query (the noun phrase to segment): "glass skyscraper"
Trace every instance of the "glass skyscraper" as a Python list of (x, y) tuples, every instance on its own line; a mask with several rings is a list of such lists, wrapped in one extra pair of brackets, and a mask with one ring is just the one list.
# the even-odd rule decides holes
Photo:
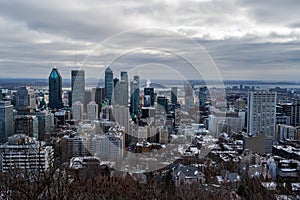
[(106, 67), (105, 74), (105, 100), (106, 98), (109, 102), (110, 105), (112, 102), (112, 97), (114, 85), (113, 82), (113, 73), (112, 69), (108, 67), (107, 69)]
[(131, 102), (131, 115), (133, 115), (138, 113), (139, 99), (139, 76), (134, 76), (134, 78), (131, 82), (130, 90), (131, 90), (130, 100)]
[(49, 108), (54, 109), (60, 109), (63, 107), (62, 98), (62, 78), (57, 68), (53, 68), (49, 76)]
[(77, 102), (84, 104), (85, 100), (85, 71), (83, 70), (72, 70), (71, 73), (71, 78), (72, 96), (72, 103), (71, 105)]
[(14, 122), (13, 105), (8, 101), (0, 101), (0, 143), (2, 143), (6, 142), (8, 137), (14, 134)]

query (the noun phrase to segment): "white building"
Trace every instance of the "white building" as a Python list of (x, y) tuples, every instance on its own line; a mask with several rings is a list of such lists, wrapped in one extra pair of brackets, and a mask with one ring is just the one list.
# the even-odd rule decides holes
[(90, 153), (95, 156), (101, 159), (102, 160), (115, 160), (119, 159), (123, 157), (123, 138), (122, 134), (104, 134), (102, 135), (97, 135), (91, 138), (89, 148)]
[(78, 101), (72, 104), (72, 109), (73, 119), (76, 120), (82, 120), (83, 118), (83, 103), (82, 103)]
[(91, 101), (93, 102), (89, 102), (87, 105), (87, 119), (90, 120), (95, 120), (99, 117), (97, 116), (98, 114), (98, 104), (95, 103), (97, 102)]
[(248, 108), (247, 113), (247, 132), (250, 134), (258, 134), (261, 132), (265, 133), (272, 136), (275, 134), (276, 114), (276, 107), (277, 93), (272, 91), (262, 90), (258, 90), (256, 91), (250, 91), (248, 95), (248, 99), (247, 104)]
[(113, 117), (112, 117), (117, 124), (124, 127), (125, 129), (125, 133), (129, 133), (129, 118), (130, 120), (129, 112), (129, 108), (125, 106), (122, 106), (114, 105), (112, 109), (112, 113)]
[(32, 170), (45, 171), (53, 166), (54, 154), (54, 149), (50, 146), (44, 146), (39, 142), (34, 139), (22, 134), (17, 134), (8, 138), (8, 142), (5, 144), (0, 146), (0, 156), (1, 168), (2, 172), (6, 172), (12, 170)]
[(208, 130), (213, 134), (217, 135), (221, 133), (222, 131), (222, 127), (220, 126), (221, 122), (223, 124), (227, 124), (232, 132), (237, 132), (242, 131), (243, 125), (243, 118), (238, 116), (236, 117), (221, 117), (213, 115), (209, 115), (208, 122)]

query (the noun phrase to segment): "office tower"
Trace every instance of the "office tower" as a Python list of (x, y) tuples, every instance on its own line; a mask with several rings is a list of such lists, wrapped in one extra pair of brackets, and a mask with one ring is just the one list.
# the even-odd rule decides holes
[[(112, 115), (113, 121), (114, 121), (119, 125), (125, 128), (125, 134), (129, 133), (129, 108), (125, 106), (114, 106), (112, 109)], [(129, 138), (125, 136), (127, 139)]]
[(248, 95), (248, 99), (247, 122), (247, 130), (248, 134), (254, 135), (257, 134), (262, 133), (260, 132), (273, 136), (275, 133), (276, 105), (277, 93), (273, 91), (259, 90), (255, 91), (250, 91)]
[(202, 107), (203, 109), (207, 100), (208, 92), (208, 88), (205, 86), (201, 87), (199, 89), (199, 94), (198, 98), (199, 102), (199, 106), (200, 110)]
[(98, 104), (97, 106), (96, 102), (90, 102), (89, 104), (88, 102), (87, 109), (87, 119), (90, 120), (94, 120), (98, 119)]
[(105, 100), (106, 98), (111, 106), (113, 95), (112, 97), (113, 93), (114, 86), (113, 79), (113, 73), (112, 69), (108, 67), (107, 69), (106, 67), (105, 74)]
[(63, 107), (62, 98), (62, 78), (57, 68), (53, 68), (49, 76), (49, 108), (54, 109), (60, 109)]
[(84, 107), (84, 111), (87, 111), (87, 104), (91, 102), (92, 100), (93, 102), (92, 97), (92, 91), (90, 90), (86, 90), (85, 93)]
[(160, 96), (158, 97), (157, 98), (157, 111), (162, 112), (164, 112), (166, 115), (168, 112), (168, 99), (164, 96)]
[(78, 102), (73, 103), (72, 110), (73, 119), (76, 120), (83, 120), (83, 104), (81, 102), (77, 101)]
[(193, 91), (192, 85), (188, 82), (185, 82), (184, 86), (185, 94), (185, 111), (189, 112), (190, 108), (194, 106), (194, 102)]
[(147, 87), (149, 88), (144, 88), (144, 106), (147, 107), (153, 107), (154, 105), (155, 97), (154, 88)]
[(72, 70), (71, 73), (71, 80), (72, 98), (72, 104), (77, 102), (81, 102), (83, 105), (85, 101), (85, 71), (83, 70)]
[(288, 103), (282, 103), (278, 105), (282, 107), (282, 109), (283, 113), (287, 116), (290, 117), (290, 125), (295, 126), (300, 126), (300, 102), (298, 101), (294, 101), (296, 102)]
[(0, 143), (2, 143), (6, 142), (8, 137), (14, 134), (14, 122), (13, 105), (8, 101), (0, 101)]
[(105, 98), (104, 96), (105, 90), (104, 88), (96, 88), (95, 95), (95, 101), (98, 106), (98, 112), (97, 117), (99, 117), (99, 113), (100, 115), (102, 105)]
[(139, 76), (134, 76), (134, 78), (131, 82), (130, 89), (131, 90), (130, 93), (131, 109), (131, 115), (133, 115), (138, 114), (138, 110), (140, 102), (139, 99), (140, 96), (139, 91), (139, 86), (140, 88), (139, 83), (140, 83)]
[(129, 91), (128, 84), (128, 76), (127, 72), (122, 71), (121, 73), (120, 90), (120, 98), (119, 102), (121, 106), (122, 105), (128, 107), (128, 95)]
[(18, 134), (22, 134), (26, 135), (30, 137), (33, 137), (38, 138), (39, 134), (38, 129), (38, 119), (36, 116), (26, 115), (24, 116), (20, 115), (15, 117), (15, 133)]
[(10, 172), (15, 169), (18, 170), (22, 169), (25, 170), (30, 170), (30, 173), (36, 171), (46, 171), (53, 167), (54, 155), (54, 149), (50, 146), (44, 146), (39, 142), (34, 139), (25, 135), (17, 134), (8, 138), (8, 142), (5, 144), (0, 146), (0, 151), (2, 162), (2, 172)]
[(33, 89), (32, 89), (28, 87), (21, 87), (19, 88), (18, 88), (16, 96), (16, 109), (18, 110), (25, 109), (29, 108), (36, 109), (36, 102), (35, 95)]
[(175, 105), (176, 105), (178, 100), (177, 97), (177, 87), (172, 87), (171, 90), (171, 103)]
[(119, 105), (120, 97), (120, 82), (118, 78), (114, 78), (113, 81), (114, 87), (113, 91), (113, 95), (112, 104), (115, 105)]

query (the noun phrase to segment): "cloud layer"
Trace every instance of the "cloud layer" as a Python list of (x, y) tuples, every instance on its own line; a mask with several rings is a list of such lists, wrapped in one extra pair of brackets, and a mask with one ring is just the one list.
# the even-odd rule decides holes
[[(53, 65), (58, 65), (63, 76), (69, 78), (71, 69), (75, 66), (76, 54), (78, 63), (82, 63), (88, 77), (97, 77), (101, 75), (104, 66), (110, 63), (117, 67), (144, 70), (146, 75), (153, 73), (151, 77), (164, 78), (154, 74), (158, 71), (156, 66), (164, 66), (173, 68), (176, 74), (189, 70), (193, 74), (193, 69), (189, 67), (190, 63), (202, 66), (201, 71), (210, 78), (214, 78), (211, 74), (215, 73), (214, 67), (215, 63), (223, 79), (298, 80), (300, 73), (299, 63), (300, 25), (299, 15), (300, 5), (297, 0), (279, 0), (269, 1), (247, 0), (201, 0), (127, 1), (115, 0), (111, 2), (94, 0), (82, 1), (67, 0), (63, 1), (12, 0), (8, 1), (0, 1), (0, 62), (1, 72), (0, 77), (33, 77), (46, 78), (50, 72)], [(195, 40), (200, 46), (194, 45)], [(151, 70), (152, 63), (155, 70)], [(211, 56), (214, 62), (210, 61)]]

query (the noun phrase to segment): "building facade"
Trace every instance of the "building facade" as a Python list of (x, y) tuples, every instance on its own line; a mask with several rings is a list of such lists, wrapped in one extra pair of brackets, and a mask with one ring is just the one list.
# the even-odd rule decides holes
[(276, 116), (276, 109), (277, 93), (273, 91), (262, 90), (258, 90), (256, 91), (250, 91), (248, 95), (248, 99), (247, 104), (248, 102), (247, 119), (247, 130), (248, 134), (253, 135), (259, 134), (261, 132), (265, 133), (265, 134), (273, 136), (275, 134)]
[(57, 68), (53, 68), (50, 74), (48, 79), (49, 81), (49, 108), (54, 109), (59, 109), (63, 108), (62, 95), (62, 78)]
[(14, 134), (14, 122), (13, 105), (8, 101), (0, 101), (0, 143), (2, 143), (6, 142), (8, 137)]

